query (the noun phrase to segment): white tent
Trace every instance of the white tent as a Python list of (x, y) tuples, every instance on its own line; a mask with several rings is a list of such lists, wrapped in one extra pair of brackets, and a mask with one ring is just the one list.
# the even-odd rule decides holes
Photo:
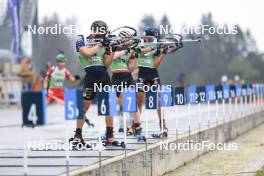
[(9, 50), (4, 49), (0, 49), (0, 63), (15, 63), (17, 56)]

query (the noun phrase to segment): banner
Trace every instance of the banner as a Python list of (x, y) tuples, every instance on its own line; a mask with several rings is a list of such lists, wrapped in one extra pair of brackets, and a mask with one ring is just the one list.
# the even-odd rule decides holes
[(12, 50), (15, 54), (20, 55), (21, 50), (20, 43), (20, 39), (19, 16), (19, 0), (9, 0), (9, 9), (12, 20), (12, 36), (13, 34), (12, 43)]

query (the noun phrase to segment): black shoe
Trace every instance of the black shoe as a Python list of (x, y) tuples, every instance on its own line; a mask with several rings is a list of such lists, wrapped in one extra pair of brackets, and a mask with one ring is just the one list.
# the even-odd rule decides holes
[(157, 134), (152, 134), (152, 137), (155, 138), (167, 138), (168, 136), (168, 131), (166, 128), (166, 130)]

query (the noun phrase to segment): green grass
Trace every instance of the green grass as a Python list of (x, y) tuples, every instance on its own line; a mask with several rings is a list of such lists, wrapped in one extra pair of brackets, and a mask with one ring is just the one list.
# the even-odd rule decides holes
[(264, 176), (264, 166), (261, 170), (257, 171), (256, 176)]

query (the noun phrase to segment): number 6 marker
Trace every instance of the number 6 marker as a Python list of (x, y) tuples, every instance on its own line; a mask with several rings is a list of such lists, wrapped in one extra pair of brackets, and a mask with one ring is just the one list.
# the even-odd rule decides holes
[(98, 105), (98, 115), (101, 116), (117, 115), (117, 100), (116, 91), (117, 90), (113, 89), (107, 92), (103, 91), (104, 92), (99, 92), (97, 93)]

